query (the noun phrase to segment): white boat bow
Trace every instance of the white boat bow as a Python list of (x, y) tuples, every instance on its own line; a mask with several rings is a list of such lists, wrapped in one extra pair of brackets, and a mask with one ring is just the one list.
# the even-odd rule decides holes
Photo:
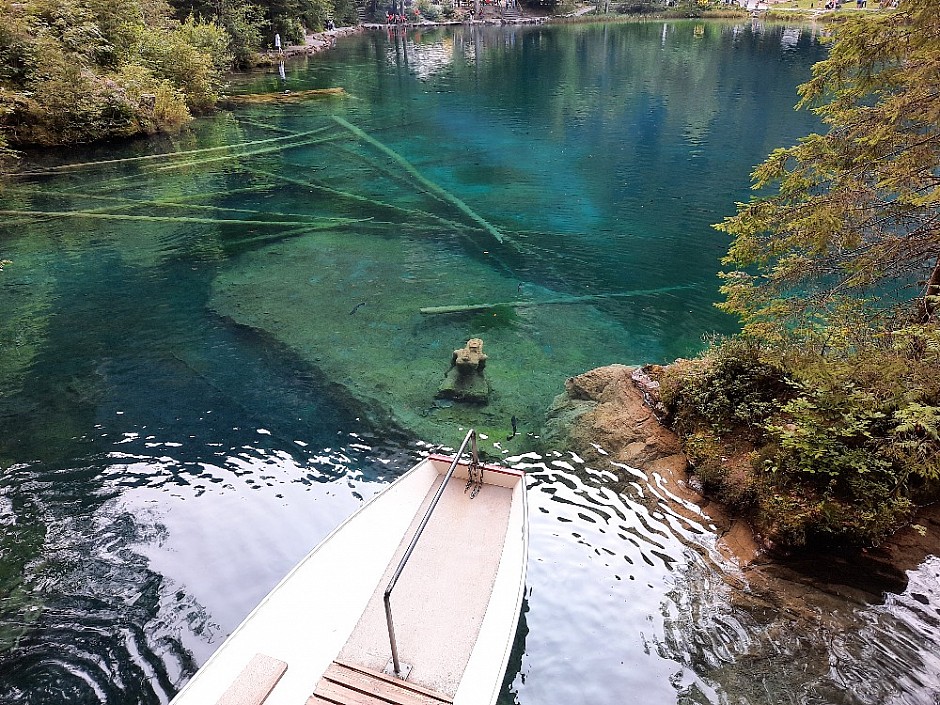
[[(524, 473), (516, 470), (476, 462), (475, 433), (470, 431), (454, 458), (432, 454), (412, 468), (335, 529), (270, 592), (172, 701), (172, 705), (358, 705), (415, 704), (493, 705), (498, 697), (524, 597), (528, 532)], [(461, 457), (469, 442), (473, 445), (470, 459)], [(383, 599), (388, 590), (390, 613)]]

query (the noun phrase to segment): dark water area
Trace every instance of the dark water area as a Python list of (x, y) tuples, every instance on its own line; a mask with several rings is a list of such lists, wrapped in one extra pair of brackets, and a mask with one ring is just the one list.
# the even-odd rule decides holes
[[(663, 362), (698, 351), (709, 334), (734, 331), (734, 322), (714, 309), (725, 239), (710, 228), (748, 196), (748, 173), (768, 152), (818, 127), (812, 114), (792, 112), (796, 88), (825, 53), (815, 29), (743, 24), (683, 22), (603, 26), (439, 29), (405, 34), (374, 32), (340, 42), (334, 52), (286, 64), (284, 73), (240, 78), (235, 89), (250, 92), (343, 87), (346, 96), (239, 108), (199, 120), (179, 135), (32, 156), (0, 198), (0, 297), (0, 704), (39, 705), (166, 703), (282, 575), (335, 526), (428, 450), (472, 424), (490, 433), (486, 452), (528, 469), (531, 535), (527, 603), (500, 703), (530, 705), (589, 703), (937, 703), (940, 688), (940, 560), (928, 555), (898, 579), (880, 583), (781, 575), (769, 583), (722, 554), (711, 519), (650, 468), (587, 464), (569, 449), (539, 446), (539, 418), (569, 376), (605, 363)], [(451, 350), (475, 334), (486, 339), (495, 394), (487, 408), (467, 410), (431, 402)], [(511, 303), (465, 315), (421, 316), (421, 306)], [(518, 440), (502, 441), (510, 412), (524, 420)]]

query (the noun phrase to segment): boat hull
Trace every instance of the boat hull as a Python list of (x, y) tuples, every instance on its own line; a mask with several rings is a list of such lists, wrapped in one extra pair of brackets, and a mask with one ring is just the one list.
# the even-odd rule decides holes
[[(416, 525), (452, 459), (434, 455), (419, 463), (346, 520), (294, 567), (230, 636), (173, 701), (173, 705), (205, 705), (219, 702), (257, 653), (288, 665), (263, 703), (267, 705), (297, 705), (313, 694), (327, 668), (338, 658), (378, 671), (390, 652), (387, 631), (376, 630), (376, 604)], [(450, 502), (443, 502), (428, 524), (430, 536), (419, 543), (392, 598), (402, 661), (415, 667), (409, 681), (445, 694), (456, 705), (485, 705), (496, 701), (510, 652), (523, 600), (528, 536), (523, 473), (487, 465), (478, 498), (469, 499), (466, 465), (458, 465), (444, 495)], [(474, 585), (451, 581), (450, 592), (442, 592), (440, 580), (468, 574), (463, 564), (478, 565), (466, 542), (468, 531), (475, 539), (482, 533), (493, 533), (495, 521), (481, 513), (495, 511), (496, 495), (505, 495), (502, 538), (488, 537), (488, 546), (498, 546), (498, 555), (483, 556), (490, 562), (487, 599), (481, 604)], [(434, 639), (453, 639), (458, 630), (473, 632), (472, 643), (461, 642), (458, 655), (443, 654)], [(468, 586), (476, 601), (474, 608), (464, 606)], [(437, 602), (449, 603), (435, 612), (428, 594)], [(456, 534), (452, 546), (447, 543), (449, 535)], [(425, 559), (443, 561), (430, 566)]]

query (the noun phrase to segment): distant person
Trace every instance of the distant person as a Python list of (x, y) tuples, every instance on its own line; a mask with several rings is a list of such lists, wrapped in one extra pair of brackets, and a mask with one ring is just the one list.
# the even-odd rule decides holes
[(327, 23), (327, 30), (332, 31), (336, 29), (335, 23), (333, 19), (329, 19)]
[(280, 33), (276, 33), (274, 38), (274, 42), (275, 50), (281, 53), (282, 47), (281, 38), (279, 34)]

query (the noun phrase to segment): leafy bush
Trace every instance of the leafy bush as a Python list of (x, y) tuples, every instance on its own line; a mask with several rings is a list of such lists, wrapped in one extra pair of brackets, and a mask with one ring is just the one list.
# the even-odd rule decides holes
[(354, 25), (359, 21), (356, 4), (355, 0), (332, 0), (333, 4), (333, 18), (338, 26), (349, 25)]
[(940, 498), (940, 375), (940, 330), (920, 326), (883, 337), (880, 344), (847, 356), (825, 357), (808, 350), (779, 349), (738, 338), (719, 344), (697, 360), (676, 363), (662, 380), (663, 397), (692, 464), (707, 486), (723, 500), (748, 514), (760, 532), (776, 544), (790, 546), (822, 542), (877, 543), (908, 519), (916, 502)]
[(68, 142), (86, 142), (102, 136), (132, 134), (135, 109), (117, 82), (98, 75), (72, 60), (63, 50), (61, 44), (44, 37), (37, 42), (37, 58), (31, 72), (30, 93), (15, 103), (13, 108), (5, 118), (5, 123), (16, 125), (15, 133), (21, 141), (42, 144), (57, 144), (60, 140)]
[(231, 7), (223, 19), (223, 25), (229, 38), (228, 51), (232, 59), (232, 66), (236, 68), (248, 68), (253, 64), (263, 42), (263, 36), (269, 25), (261, 8), (247, 3), (238, 3)]
[(426, 19), (432, 21), (437, 21), (441, 16), (441, 8), (437, 5), (432, 4), (429, 0), (419, 0), (418, 5), (418, 9), (421, 15)]
[(632, 0), (616, 5), (616, 11), (621, 14), (637, 14), (654, 13), (662, 10), (665, 6), (665, 2), (661, 2), (657, 0)]
[(185, 94), (187, 105), (191, 110), (202, 111), (212, 107), (217, 100), (221, 84), (221, 76), (214, 66), (211, 56), (186, 41), (186, 32), (179, 30), (161, 33), (149, 31), (146, 27), (139, 27), (136, 32), (135, 41), (140, 64), (152, 71), (155, 76), (169, 80)]
[[(271, 34), (280, 34), (284, 45), (291, 44), (298, 44), (304, 42), (306, 33), (304, 24), (297, 18), (279, 18), (271, 21)], [(321, 27), (326, 18), (326, 9), (324, 8), (321, 14), (315, 15), (316, 19), (309, 25), (312, 29)]]
[(198, 20), (192, 15), (182, 22), (176, 31), (179, 40), (202, 53), (208, 55), (215, 69), (220, 72), (231, 68), (233, 64), (233, 56), (230, 49), (231, 37), (227, 31), (214, 23)]
[(0, 0), (0, 14), (4, 19), (0, 24), (0, 81), (7, 81), (15, 84), (25, 78), (34, 59), (33, 38), (31, 30), (24, 13), (14, 8), (11, 0)]
[(164, 129), (176, 128), (192, 119), (186, 104), (185, 96), (166, 79), (158, 79), (149, 69), (136, 65), (130, 65), (123, 68), (119, 78), (124, 86), (128, 96), (137, 106), (136, 121), (140, 131), (149, 134)]
[[(304, 35), (303, 27), (313, 30), (322, 30), (325, 26), (328, 19), (332, 16), (334, 8), (332, 0), (302, 0), (298, 4), (296, 17), (302, 25), (301, 32), (297, 41), (302, 42)], [(278, 19), (272, 18), (273, 23)]]
[(663, 399), (666, 404), (674, 409), (675, 424), (678, 430), (690, 430), (704, 423), (719, 433), (744, 427), (751, 432), (760, 432), (765, 421), (791, 397), (794, 383), (780, 367), (762, 361), (763, 352), (757, 344), (743, 339), (733, 339), (712, 348), (698, 365), (677, 368), (680, 376), (670, 375), (663, 381)]
[(84, 142), (175, 128), (190, 118), (190, 110), (204, 110), (214, 106), (221, 80), (221, 71), (231, 64), (226, 32), (214, 25), (190, 19), (178, 25), (169, 18), (169, 7), (159, 0), (37, 0), (23, 4), (0, 0), (5, 21), (0, 28), (0, 80), (4, 81), (0, 101), (0, 153), (9, 153), (9, 145), (54, 145)]

